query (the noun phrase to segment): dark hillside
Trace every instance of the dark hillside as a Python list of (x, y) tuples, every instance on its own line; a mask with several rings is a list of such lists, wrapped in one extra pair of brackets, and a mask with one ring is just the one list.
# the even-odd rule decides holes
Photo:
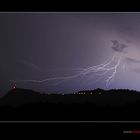
[(0, 116), (0, 120), (77, 120), (75, 121), (82, 120), (88, 120), (93, 121), (100, 120), (98, 121), (105, 120), (114, 120), (118, 121), (121, 120), (125, 121), (126, 120), (140, 120), (140, 93), (136, 91), (124, 90), (107, 90), (99, 89), (83, 91), (80, 91), (76, 93), (70, 94), (41, 94), (41, 93), (30, 90), (24, 89), (15, 89), (8, 92), (7, 95), (0, 99), (0, 110), (1, 114)]

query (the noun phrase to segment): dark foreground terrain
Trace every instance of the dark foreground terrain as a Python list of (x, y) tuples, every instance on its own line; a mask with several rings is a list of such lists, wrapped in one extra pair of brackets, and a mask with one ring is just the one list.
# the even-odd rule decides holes
[(0, 120), (11, 121), (15, 120), (22, 121), (75, 121), (140, 121), (140, 93), (136, 91), (124, 90), (106, 90), (98, 89), (91, 91), (80, 91), (76, 93), (70, 94), (42, 94), (31, 90), (21, 89), (17, 89), (10, 90), (4, 97), (0, 99)]

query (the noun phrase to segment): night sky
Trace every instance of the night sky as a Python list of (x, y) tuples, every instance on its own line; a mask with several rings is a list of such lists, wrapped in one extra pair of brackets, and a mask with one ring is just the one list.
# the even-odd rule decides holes
[[(118, 88), (140, 90), (140, 13), (43, 13), (0, 13), (0, 91), (2, 95), (9, 90), (15, 83), (17, 87), (31, 89), (43, 92), (54, 92), (59, 93), (63, 92), (68, 93), (80, 90), (87, 89), (103, 88), (104, 89)], [(112, 60), (114, 55), (115, 59)]]

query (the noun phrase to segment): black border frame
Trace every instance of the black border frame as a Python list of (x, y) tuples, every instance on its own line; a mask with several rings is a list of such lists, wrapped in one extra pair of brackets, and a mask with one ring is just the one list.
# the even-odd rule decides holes
[[(129, 130), (140, 129), (140, 122), (125, 122), (127, 123), (120, 122), (116, 123), (112, 122), (108, 123), (97, 123), (93, 122), (77, 123), (79, 122), (71, 123), (59, 123), (53, 122), (55, 123), (41, 122), (43, 123), (27, 122), (23, 123), (19, 122), (0, 122), (0, 129), (4, 131), (0, 132), (6, 131), (6, 133), (10, 132), (15, 133), (20, 131), (22, 135), (21, 136), (31, 135), (32, 137), (36, 136), (36, 134), (40, 135), (40, 138), (49, 134), (49, 133), (53, 135), (50, 136), (56, 136), (58, 140), (58, 136), (63, 136), (68, 135), (64, 138), (70, 137), (68, 136), (73, 136), (73, 138), (78, 135), (79, 139), (83, 137), (83, 134), (87, 139), (90, 138), (94, 138), (100, 136), (110, 136), (114, 135), (115, 138), (117, 135), (126, 136), (130, 137), (131, 134), (123, 134), (124, 129), (125, 130)], [(140, 12), (140, 6), (138, 2), (134, 1), (121, 0), (117, 1), (112, 0), (94, 0), (89, 1), (71, 0), (72, 1), (64, 0), (38, 0), (22, 1), (24, 0), (15, 1), (17, 0), (5, 1), (7, 0), (0, 2), (0, 12)], [(55, 133), (59, 133), (59, 135), (55, 135)]]

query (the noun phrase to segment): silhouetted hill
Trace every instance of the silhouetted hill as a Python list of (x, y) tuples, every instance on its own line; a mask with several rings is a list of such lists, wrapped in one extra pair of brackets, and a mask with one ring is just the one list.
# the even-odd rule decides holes
[(41, 94), (38, 92), (33, 91), (33, 90), (24, 89), (16, 88), (18, 89), (14, 89), (8, 92), (4, 97), (0, 99), (0, 105), (4, 105), (17, 106), (23, 104), (35, 102), (39, 101), (41, 97)]
[(24, 104), (30, 103), (43, 102), (54, 103), (59, 104), (57, 103), (67, 104), (71, 104), (75, 103), (79, 104), (88, 103), (95, 104), (98, 106), (106, 106), (104, 105), (118, 106), (122, 104), (133, 102), (140, 101), (140, 93), (136, 91), (132, 90), (123, 89), (119, 89), (105, 90), (101, 89), (89, 90), (80, 91), (72, 94), (42, 94), (38, 92), (32, 91), (34, 90), (16, 88), (8, 92), (4, 97), (0, 99), (0, 105), (4, 105), (17, 106)]
[(1, 114), (0, 116), (0, 120), (140, 120), (140, 93), (134, 90), (120, 89), (105, 90), (101, 89), (89, 90), (81, 91), (71, 94), (42, 94), (38, 92), (32, 91), (34, 90), (21, 89), (17, 88), (10, 91), (2, 98), (0, 100), (0, 110)]
[(78, 104), (89, 103), (95, 104), (100, 106), (101, 105), (113, 105), (117, 106), (121, 104), (125, 104), (127, 102), (131, 102), (140, 101), (140, 93), (136, 92), (138, 91), (122, 90), (106, 90), (100, 89), (90, 90), (80, 91), (74, 94), (42, 94), (38, 92), (36, 92), (32, 90), (16, 88), (8, 92), (4, 97), (0, 99), (0, 105), (6, 105), (17, 106), (23, 104), (39, 102), (59, 103), (67, 104), (78, 103)]

